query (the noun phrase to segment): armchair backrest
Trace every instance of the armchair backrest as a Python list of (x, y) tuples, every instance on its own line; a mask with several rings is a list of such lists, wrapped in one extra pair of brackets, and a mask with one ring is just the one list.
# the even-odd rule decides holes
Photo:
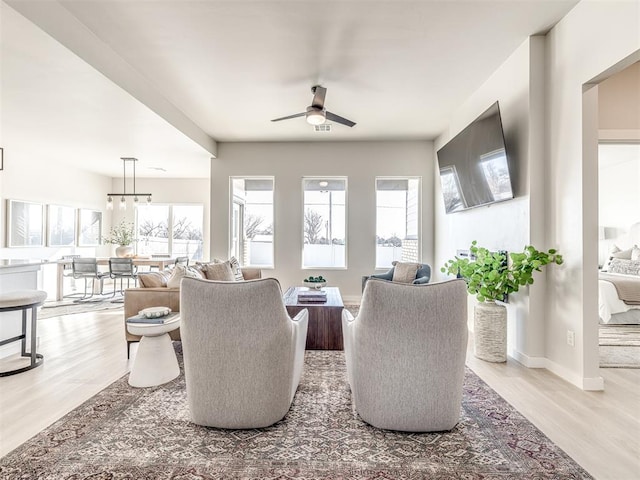
[(255, 428), (272, 424), (284, 417), (289, 408), (293, 396), (292, 389), (294, 347), (292, 322), (285, 309), (280, 286), (276, 279), (270, 278), (245, 282), (222, 282), (189, 278), (183, 278), (180, 292), (181, 329), (187, 396), (192, 418), (195, 423), (223, 428)]
[(426, 282), (427, 284), (431, 277), (431, 269), (430, 265), (426, 264), (421, 264), (418, 269), (416, 273), (416, 279), (422, 278), (426, 278)]
[(365, 421), (382, 428), (412, 431), (446, 430), (452, 428), (459, 419), (467, 342), (467, 301), (466, 284), (462, 279), (423, 285), (402, 284), (375, 280), (367, 282), (358, 316), (354, 322), (347, 349), (350, 382), (357, 411)]

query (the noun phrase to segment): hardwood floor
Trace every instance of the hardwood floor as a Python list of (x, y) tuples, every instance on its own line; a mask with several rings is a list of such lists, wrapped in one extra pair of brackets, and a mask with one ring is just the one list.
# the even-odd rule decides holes
[[(505, 364), (492, 364), (476, 359), (469, 353), (467, 363), (476, 373), (596, 478), (604, 480), (631, 480), (640, 478), (640, 369), (602, 369), (606, 390), (602, 392), (583, 392), (545, 370), (527, 369), (511, 359)], [(131, 363), (127, 359), (121, 310), (112, 310), (44, 319), (39, 321), (40, 351), (46, 357), (43, 366), (18, 375), (0, 378), (0, 456), (3, 456), (129, 371)], [(132, 351), (132, 359), (137, 348), (134, 344)]]
[(131, 365), (126, 357), (126, 343), (124, 336), (122, 309), (71, 315), (38, 320), (39, 345), (38, 352), (44, 354), (44, 362), (42, 366), (21, 374), (0, 378), (0, 457), (4, 455), (79, 405), (128, 372)]
[(485, 362), (476, 358), (469, 352), (467, 356), (467, 365), (498, 393), (598, 480), (640, 480), (640, 369), (621, 369), (609, 368), (599, 370), (605, 381), (605, 392), (585, 392), (544, 369), (528, 369), (509, 357), (508, 363), (498, 364)]

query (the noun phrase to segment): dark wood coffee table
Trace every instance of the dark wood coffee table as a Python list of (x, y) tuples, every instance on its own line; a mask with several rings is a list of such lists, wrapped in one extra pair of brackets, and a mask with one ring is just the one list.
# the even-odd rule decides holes
[(290, 287), (285, 293), (283, 298), (288, 314), (293, 317), (306, 308), (309, 314), (306, 350), (343, 350), (342, 317), (343, 304), (339, 289), (335, 287), (326, 287), (322, 289), (327, 292), (327, 301), (323, 303), (298, 302), (298, 290), (302, 289), (309, 290), (304, 287)]

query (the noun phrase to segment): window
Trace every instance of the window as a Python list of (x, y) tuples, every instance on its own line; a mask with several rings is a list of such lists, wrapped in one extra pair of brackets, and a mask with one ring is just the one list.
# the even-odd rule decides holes
[(376, 178), (376, 268), (382, 268), (391, 267), (393, 260), (418, 263), (420, 259), (419, 245), (420, 185), (420, 178), (415, 177), (411, 178)]
[(243, 266), (264, 267), (270, 268), (274, 267), (274, 181), (273, 177), (263, 177), (235, 178), (231, 177), (231, 184), (230, 256), (235, 256)]
[(346, 178), (304, 178), (303, 183), (304, 201), (303, 216), (304, 235), (303, 258), (303, 268), (346, 268), (346, 194), (347, 182)]
[(154, 205), (141, 205), (136, 208), (137, 233), (137, 250), (138, 254), (154, 255), (187, 256), (192, 260), (203, 260), (203, 229), (204, 209), (202, 205)]

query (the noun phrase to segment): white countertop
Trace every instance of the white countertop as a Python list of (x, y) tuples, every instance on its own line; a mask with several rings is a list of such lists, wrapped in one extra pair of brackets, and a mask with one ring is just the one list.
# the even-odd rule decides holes
[(7, 270), (15, 271), (19, 269), (23, 269), (27, 270), (34, 269), (39, 269), (41, 265), (48, 263), (46, 260), (32, 259), (0, 259), (0, 274)]

